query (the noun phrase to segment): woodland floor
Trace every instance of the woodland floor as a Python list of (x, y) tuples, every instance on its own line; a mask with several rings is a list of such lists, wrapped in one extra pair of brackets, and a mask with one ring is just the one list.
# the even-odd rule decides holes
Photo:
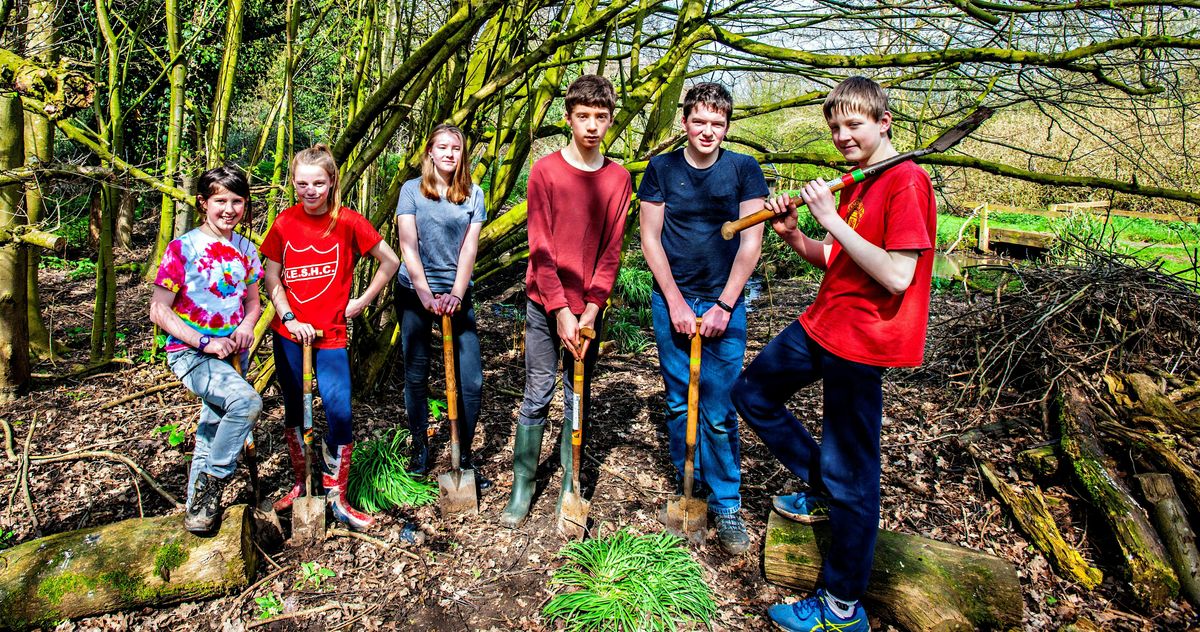
[[(119, 613), (60, 624), (57, 630), (243, 630), (260, 612), (253, 598), (276, 592), (289, 612), (336, 602), (346, 607), (273, 624), (265, 629), (548, 630), (538, 612), (552, 594), (548, 581), (563, 542), (554, 531), (553, 509), (558, 485), (556, 431), (543, 443), (541, 481), (532, 516), (521, 530), (506, 530), (496, 524), (511, 482), (512, 430), (523, 384), (523, 362), (516, 347), (521, 324), (503, 315), (512, 311), (485, 301), (478, 309), (485, 368), (485, 388), (478, 453), (485, 473), (498, 484), (482, 497), (479, 517), (444, 521), (433, 506), (383, 514), (371, 535), (396, 544), (404, 521), (416, 521), (427, 536), (425, 544), (388, 551), (355, 539), (333, 538), (310, 550), (282, 549), (271, 558), (286, 570), (245, 594), (162, 609)], [(889, 372), (885, 396), (882, 527), (987, 551), (1016, 564), (1025, 594), (1025, 629), (1057, 629), (1085, 615), (1106, 630), (1186, 629), (1198, 625), (1196, 612), (1183, 603), (1156, 614), (1137, 613), (1101, 519), (1086, 513), (1057, 516), (1066, 534), (1105, 574), (1105, 583), (1092, 593), (1057, 577), (982, 486), (974, 461), (953, 443), (956, 436), (1004, 417), (1013, 422), (974, 444), (1006, 472), (1016, 453), (1042, 440), (1041, 410), (1018, 408), (988, 412), (958, 404), (954, 379), (930, 370)], [(31, 418), (39, 418), (30, 453), (49, 454), (96, 446), (130, 456), (178, 496), (183, 494), (188, 443), (172, 448), (156, 426), (191, 422), (199, 404), (184, 388), (172, 388), (101, 412), (99, 405), (173, 379), (162, 363), (134, 362), (80, 379), (54, 377), (69, 372), (68, 364), (40, 364), (32, 393), (0, 410), (13, 425), (19, 452)], [(599, 536), (626, 526), (642, 533), (661, 530), (654, 516), (671, 491), (656, 355), (651, 351), (638, 355), (605, 354), (601, 359), (593, 393), (593, 430), (583, 474)], [(754, 542), (748, 554), (732, 558), (721, 551), (711, 530), (706, 544), (695, 550), (719, 604), (713, 630), (766, 630), (765, 608), (791, 595), (762, 578), (761, 545), (771, 495), (796, 488), (796, 483), (749, 431), (743, 439), (744, 511)], [(135, 517), (140, 503), (128, 468), (106, 461), (33, 466), (31, 490), (42, 535)], [(91, 313), (91, 281), (68, 281), (63, 270), (43, 270), (44, 310), (57, 338), (70, 346), (69, 360), (84, 360)], [(750, 315), (749, 359), (813, 298), (815, 282), (775, 282)], [(272, 386), (257, 433), (261, 471), (273, 496), (289, 479), (281, 431), (283, 404)], [(121, 276), (118, 325), (128, 357), (137, 358), (150, 344), (150, 324), (146, 318), (149, 287), (129, 273)], [(385, 389), (355, 403), (356, 434), (364, 438), (404, 422), (401, 384), (394, 370)], [(22, 502), (0, 507), (0, 531), (12, 530), (7, 546), (36, 537)], [(294, 590), (298, 565), (312, 560), (337, 572), (322, 591)], [(819, 387), (803, 390), (792, 403), (798, 415), (819, 431)], [(931, 348), (936, 352), (939, 317), (960, 308), (953, 294), (935, 295)], [(168, 504), (142, 484), (140, 501), (146, 515), (170, 512)], [(225, 502), (248, 502), (250, 495), (243, 471), (226, 492)], [(0, 459), (1, 503), (15, 481), (15, 463)], [(1075, 497), (1073, 488), (1061, 486), (1045, 490), (1050, 500)], [(444, 425), (438, 437), (439, 472), (448, 462)], [(276, 569), (263, 562), (259, 580)], [(887, 621), (873, 620), (874, 629), (889, 629)]]

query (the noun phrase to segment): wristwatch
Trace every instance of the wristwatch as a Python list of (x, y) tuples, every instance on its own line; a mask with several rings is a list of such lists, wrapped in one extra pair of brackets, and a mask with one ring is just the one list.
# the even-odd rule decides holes
[(199, 343), (197, 349), (202, 352), (211, 341), (211, 337), (208, 335), (202, 335), (199, 340)]
[(293, 312), (290, 311), (282, 315), (281, 320), (282, 323), (285, 323), (296, 319), (296, 318)]
[(718, 299), (715, 304), (722, 309), (728, 313), (732, 313), (734, 308), (722, 301), (722, 300)]

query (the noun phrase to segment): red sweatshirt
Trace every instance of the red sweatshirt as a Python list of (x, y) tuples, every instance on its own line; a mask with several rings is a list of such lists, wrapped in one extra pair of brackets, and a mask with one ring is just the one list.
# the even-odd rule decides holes
[(603, 307), (611, 292), (618, 273), (621, 244), (632, 190), (630, 173), (620, 165), (606, 159), (603, 166), (595, 172), (583, 171), (569, 164), (558, 151), (536, 162), (531, 170), (528, 185), (528, 235), (530, 251), (526, 280), (526, 296), (551, 312), (565, 306), (577, 315), (582, 313), (587, 302)]

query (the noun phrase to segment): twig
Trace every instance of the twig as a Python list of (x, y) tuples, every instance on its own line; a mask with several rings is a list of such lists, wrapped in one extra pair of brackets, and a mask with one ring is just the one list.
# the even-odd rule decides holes
[(131, 394), (101, 405), (97, 410), (106, 410), (125, 403), (156, 393), (170, 389), (175, 387), (182, 386), (182, 383), (178, 381), (174, 381), (154, 386), (139, 392)]
[[(40, 535), (40, 527), (34, 511), (33, 504), (29, 487), (29, 464), (30, 460), (29, 453), (32, 437), (37, 424), (37, 418), (35, 413), (31, 418), (29, 427), (23, 448), (21, 467), (21, 472), (18, 478), (23, 494), (24, 499), (30, 518), (34, 532)], [(48, 411), (46, 415), (48, 420), (52, 419), (53, 413)]]
[(17, 456), (14, 451), (12, 439), (12, 429), (7, 420), (0, 418), (0, 429), (2, 429), (4, 434), (4, 447), (6, 455), (9, 460), (15, 461), (17, 460)]
[(334, 609), (341, 609), (340, 603), (329, 603), (318, 607), (297, 611), (258, 621), (253, 622), (247, 625), (245, 629), (252, 629), (280, 621), (292, 619), (319, 613)]
[(253, 543), (258, 552), (268, 561), (268, 563), (278, 570), (285, 568), (273, 560), (270, 555), (266, 553), (258, 543), (257, 541)]
[(177, 508), (182, 505), (177, 498), (168, 492), (148, 473), (129, 458), (121, 454), (109, 451), (81, 451), (54, 455), (35, 455), (29, 458), (30, 462), (49, 463), (97, 458), (117, 461), (123, 463), (139, 475), (161, 496)]
[(332, 528), (327, 531), (327, 537), (347, 537), (369, 543), (386, 550), (393, 550), (413, 560), (420, 561), (421, 557), (409, 551), (396, 547), (389, 543), (380, 539), (364, 534), (344, 529), (336, 528)]
[(241, 605), (245, 598), (266, 583), (290, 569), (291, 564), (267, 575), (250, 586), (242, 592), (234, 602), (234, 606), (231, 610), (237, 610)]

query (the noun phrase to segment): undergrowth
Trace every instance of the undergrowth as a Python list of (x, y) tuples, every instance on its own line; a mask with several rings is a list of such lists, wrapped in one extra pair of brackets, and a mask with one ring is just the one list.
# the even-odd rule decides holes
[(680, 623), (698, 622), (708, 627), (716, 609), (711, 590), (705, 581), (702, 569), (678, 537), (664, 533), (637, 535), (623, 529), (607, 538), (570, 543), (559, 554), (568, 561), (553, 574), (550, 585), (568, 590), (554, 596), (541, 612), (550, 622), (561, 618), (567, 630), (578, 632), (598, 630), (628, 632), (677, 630)]
[(358, 443), (355, 448), (355, 458), (351, 465), (348, 489), (352, 504), (369, 513), (375, 513), (399, 506), (420, 506), (435, 502), (438, 494), (437, 485), (423, 477), (415, 477), (407, 472), (408, 460), (404, 450), (409, 434), (407, 428), (397, 427), (392, 431), (391, 436), (385, 435)]

